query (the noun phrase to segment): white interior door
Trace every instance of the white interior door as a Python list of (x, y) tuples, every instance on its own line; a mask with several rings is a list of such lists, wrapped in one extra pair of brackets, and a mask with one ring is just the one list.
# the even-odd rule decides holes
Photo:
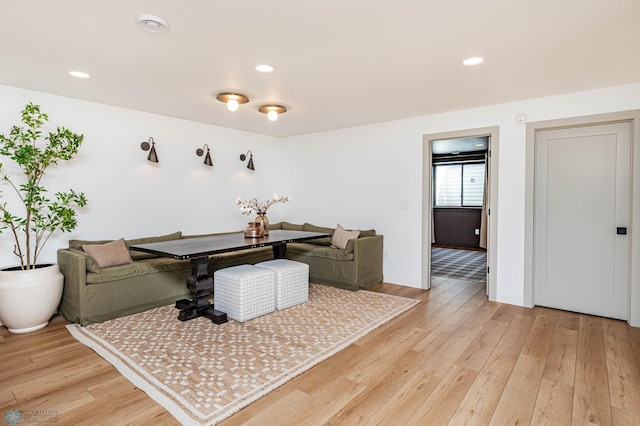
[(627, 122), (540, 131), (536, 134), (535, 145), (534, 240), (534, 303), (538, 305), (620, 319), (628, 319), (628, 292), (629, 238), (621, 232), (629, 226), (630, 214), (631, 123)]

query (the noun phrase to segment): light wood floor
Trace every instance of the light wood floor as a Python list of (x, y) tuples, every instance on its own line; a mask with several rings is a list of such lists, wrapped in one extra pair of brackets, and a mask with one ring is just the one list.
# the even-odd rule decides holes
[[(427, 291), (386, 284), (379, 285), (374, 290), (421, 299), (419, 305), (224, 421), (221, 425), (406, 425), (486, 424), (499, 425), (640, 425), (640, 329), (630, 327), (623, 322), (543, 308), (528, 309), (486, 301), (483, 284), (451, 280), (437, 280), (432, 290)], [(91, 350), (74, 340), (64, 328), (66, 321), (58, 316), (43, 330), (25, 335), (12, 335), (0, 326), (0, 419), (12, 408), (28, 413), (51, 411), (58, 425), (125, 425), (130, 424), (169, 425), (178, 423), (165, 410), (125, 379), (109, 364)]]

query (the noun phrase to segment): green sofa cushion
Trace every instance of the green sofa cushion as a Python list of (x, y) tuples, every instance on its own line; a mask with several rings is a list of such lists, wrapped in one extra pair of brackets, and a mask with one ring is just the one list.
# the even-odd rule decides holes
[(272, 230), (293, 230), (302, 231), (304, 226), (305, 225), (299, 224), (295, 224), (284, 221), (275, 223), (269, 225), (269, 229)]
[(319, 246), (316, 244), (301, 242), (303, 243), (291, 243), (287, 245), (287, 252), (294, 254), (339, 260), (346, 261), (352, 261), (354, 258), (353, 249), (350, 253), (345, 250), (332, 248), (328, 246)]
[(158, 242), (166, 241), (170, 241), (180, 239), (182, 235), (182, 231), (176, 231), (176, 232), (160, 236), (152, 237), (146, 237), (134, 239), (125, 240), (125, 242), (128, 247), (132, 245), (144, 244)]
[(372, 229), (368, 230), (360, 230), (360, 233), (359, 238), (368, 237), (376, 235), (376, 233), (375, 229)]
[[(168, 234), (154, 237), (147, 237), (132, 239), (125, 240), (125, 244), (129, 247), (131, 245), (138, 244), (142, 244), (180, 239), (182, 234), (181, 230), (173, 233)], [(74, 249), (82, 249), (82, 245), (89, 244), (102, 244), (114, 241), (115, 240), (79, 240), (73, 239), (69, 241), (69, 248)]]
[[(182, 235), (181, 231), (154, 237), (147, 237), (125, 240), (125, 243), (128, 249), (131, 245), (142, 244), (180, 239)], [(82, 250), (82, 245), (103, 244), (111, 242), (114, 240), (77, 240), (73, 239), (69, 241), (69, 248), (72, 249)], [(159, 257), (153, 254), (129, 249), (130, 255), (133, 260), (141, 260)], [(87, 264), (87, 270), (91, 272), (100, 273), (99, 266), (97, 271), (94, 267), (95, 266)]]
[(327, 233), (332, 234), (336, 231), (335, 230), (334, 228), (322, 227), (314, 225), (307, 223), (306, 222), (303, 226), (303, 230), (306, 231), (312, 232)]
[(332, 238), (330, 235), (329, 237), (319, 238), (320, 239), (309, 240), (308, 242), (312, 244), (324, 246), (331, 246), (332, 244)]
[(213, 236), (222, 235), (236, 234), (242, 232), (240, 231), (231, 231), (229, 232), (213, 233), (197, 234), (183, 235), (179, 238), (181, 239), (200, 238)]
[[(92, 284), (108, 282), (161, 272), (181, 270), (191, 271), (191, 265), (189, 260), (178, 260), (166, 257), (157, 257), (152, 259), (143, 259), (129, 264), (105, 268), (95, 274), (88, 271), (86, 280), (87, 284)], [(236, 265), (240, 259), (244, 263), (254, 263), (269, 260), (272, 256), (272, 249), (269, 247), (241, 250), (216, 254), (209, 257), (209, 263), (217, 269), (231, 265)]]
[[(176, 231), (176, 232), (160, 236), (154, 237), (146, 237), (128, 240), (125, 240), (125, 244), (126, 244), (128, 248), (132, 245), (152, 243), (155, 242), (170, 241), (179, 239), (183, 236), (181, 231)], [(157, 258), (158, 256), (154, 254), (129, 249), (131, 257), (134, 261), (137, 260), (142, 260), (146, 259)]]
[(136, 261), (132, 263), (108, 268), (103, 268), (100, 273), (87, 273), (86, 280), (87, 284), (93, 284), (102, 283), (125, 279), (129, 279), (133, 277), (162, 272), (180, 270), (191, 271), (190, 260), (177, 260), (169, 258), (160, 258), (147, 259)]
[(100, 273), (101, 269), (96, 260), (91, 256), (87, 253), (85, 252), (81, 249), (69, 249), (72, 251), (81, 255), (85, 258), (85, 262), (87, 272)]
[(282, 222), (278, 222), (276, 223), (270, 223), (269, 226), (269, 230), (281, 230), (282, 228)]
[(71, 239), (73, 240), (69, 240), (69, 248), (72, 249), (81, 250), (82, 252), (82, 245), (95, 244), (102, 244), (111, 242), (114, 240), (79, 240)]

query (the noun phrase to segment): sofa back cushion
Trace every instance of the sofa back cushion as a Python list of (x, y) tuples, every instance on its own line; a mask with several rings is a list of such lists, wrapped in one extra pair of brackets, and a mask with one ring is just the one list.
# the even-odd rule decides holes
[(281, 223), (281, 228), (279, 229), (286, 230), (293, 230), (302, 231), (304, 226), (305, 225), (299, 224), (295, 224), (284, 221), (282, 222)]
[(180, 239), (182, 235), (182, 231), (177, 231), (172, 233), (164, 235), (152, 237), (147, 237), (139, 238), (135, 239), (125, 240), (127, 247), (134, 245), (152, 243), (156, 242), (169, 241)]
[(87, 253), (85, 252), (80, 248), (81, 249), (68, 249), (72, 252), (82, 255), (85, 259), (85, 263), (86, 271), (88, 272), (97, 273), (101, 273), (101, 269), (96, 260)]
[[(182, 231), (177, 231), (172, 233), (164, 235), (153, 237), (146, 237), (128, 240), (124, 240), (128, 249), (132, 245), (152, 243), (156, 242), (169, 241), (181, 239), (182, 235)], [(133, 260), (140, 260), (144, 259), (155, 258), (159, 256), (153, 254), (129, 249), (130, 254)]]
[(112, 240), (79, 240), (71, 239), (73, 240), (69, 240), (69, 247), (70, 249), (81, 250), (83, 245), (94, 244), (103, 244), (108, 243), (114, 241)]
[(314, 225), (307, 223), (305, 223), (302, 230), (310, 232), (314, 232), (325, 233), (333, 234), (335, 230), (334, 228), (323, 227)]
[(374, 236), (376, 235), (376, 233), (375, 229), (371, 229), (369, 230), (360, 230), (359, 238)]
[[(128, 249), (131, 245), (175, 240), (180, 239), (182, 235), (182, 231), (179, 231), (168, 234), (159, 236), (138, 238), (137, 239), (123, 240)], [(69, 249), (82, 250), (82, 246), (87, 245), (105, 244), (114, 241), (112, 240), (79, 240), (73, 239), (69, 241)], [(157, 257), (156, 255), (133, 250), (129, 250), (129, 254), (133, 260), (138, 260)], [(99, 273), (99, 270), (91, 270), (89, 271)], [(89, 269), (89, 263), (88, 265), (88, 271)], [(95, 264), (96, 268), (97, 264)]]

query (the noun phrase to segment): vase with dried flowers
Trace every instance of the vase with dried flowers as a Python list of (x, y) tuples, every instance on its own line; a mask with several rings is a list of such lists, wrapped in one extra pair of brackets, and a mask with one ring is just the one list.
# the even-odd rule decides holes
[(242, 214), (247, 216), (256, 212), (257, 216), (254, 222), (259, 223), (264, 235), (269, 235), (269, 220), (266, 214), (267, 211), (270, 206), (276, 203), (286, 203), (292, 199), (288, 196), (280, 196), (274, 193), (271, 199), (261, 202), (260, 202), (255, 198), (242, 200), (239, 198), (235, 201), (239, 207)]

